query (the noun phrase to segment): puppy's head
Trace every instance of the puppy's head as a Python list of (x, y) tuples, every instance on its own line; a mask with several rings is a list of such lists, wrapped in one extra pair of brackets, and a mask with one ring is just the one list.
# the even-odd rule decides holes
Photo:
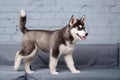
[(85, 29), (85, 24), (84, 23), (86, 16), (83, 16), (79, 19), (75, 19), (73, 15), (72, 16), (69, 22), (71, 35), (72, 35), (74, 39), (79, 40), (86, 40), (86, 38), (88, 35), (88, 34)]

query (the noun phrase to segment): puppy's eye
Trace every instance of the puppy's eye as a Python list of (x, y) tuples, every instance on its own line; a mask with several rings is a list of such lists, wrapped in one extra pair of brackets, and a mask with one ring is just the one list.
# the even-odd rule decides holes
[(82, 30), (82, 28), (78, 27), (78, 30)]
[(82, 28), (85, 29), (85, 27)]

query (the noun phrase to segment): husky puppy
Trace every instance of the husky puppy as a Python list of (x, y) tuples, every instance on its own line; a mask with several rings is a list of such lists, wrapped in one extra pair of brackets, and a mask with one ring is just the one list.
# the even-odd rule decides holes
[(80, 71), (75, 68), (73, 59), (72, 54), (76, 41), (81, 40), (86, 40), (86, 37), (88, 34), (85, 29), (84, 24), (85, 16), (83, 16), (79, 19), (75, 19), (73, 15), (72, 16), (67, 25), (61, 29), (50, 31), (52, 30), (30, 30), (25, 27), (26, 21), (26, 14), (24, 10), (21, 10), (20, 15), (20, 29), (23, 34), (22, 43), (22, 49), (16, 53), (15, 61), (14, 66), (14, 70), (18, 70), (18, 69), (20, 65), (21, 60), (24, 60), (24, 65), (26, 73), (30, 74), (34, 72), (30, 70), (30, 65), (31, 61), (36, 54), (38, 50), (39, 49), (45, 52), (49, 52), (50, 54), (50, 61), (49, 66), (51, 75), (52, 74), (59, 74), (56, 70), (57, 63), (60, 56), (61, 55), (63, 54), (64, 56), (65, 61), (67, 65), (67, 66), (72, 73), (80, 73)]

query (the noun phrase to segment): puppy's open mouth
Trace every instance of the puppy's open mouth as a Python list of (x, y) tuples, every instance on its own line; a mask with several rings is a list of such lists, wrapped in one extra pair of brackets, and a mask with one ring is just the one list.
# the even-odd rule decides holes
[(77, 33), (75, 34), (82, 40), (86, 40), (86, 36), (81, 36)]

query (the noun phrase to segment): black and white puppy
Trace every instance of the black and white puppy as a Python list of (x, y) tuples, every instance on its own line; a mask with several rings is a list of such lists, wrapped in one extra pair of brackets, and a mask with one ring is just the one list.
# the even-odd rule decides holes
[(85, 16), (83, 16), (79, 19), (75, 19), (74, 16), (72, 16), (69, 22), (66, 26), (61, 29), (51, 31), (49, 30), (30, 30), (25, 27), (26, 21), (26, 15), (24, 10), (21, 10), (20, 17), (20, 29), (23, 34), (22, 43), (22, 49), (16, 53), (15, 61), (14, 66), (14, 70), (18, 70), (21, 61), (23, 58), (24, 62), (25, 70), (28, 74), (34, 72), (30, 70), (30, 65), (31, 61), (36, 54), (38, 50), (39, 49), (40, 49), (45, 52), (49, 52), (50, 54), (50, 61), (49, 66), (51, 74), (59, 74), (56, 70), (57, 63), (59, 58), (63, 53), (65, 61), (67, 65), (67, 66), (72, 73), (80, 73), (80, 71), (75, 68), (74, 63), (72, 56), (72, 52), (74, 48), (76, 41), (81, 40), (85, 40), (88, 34), (85, 30), (84, 24)]

